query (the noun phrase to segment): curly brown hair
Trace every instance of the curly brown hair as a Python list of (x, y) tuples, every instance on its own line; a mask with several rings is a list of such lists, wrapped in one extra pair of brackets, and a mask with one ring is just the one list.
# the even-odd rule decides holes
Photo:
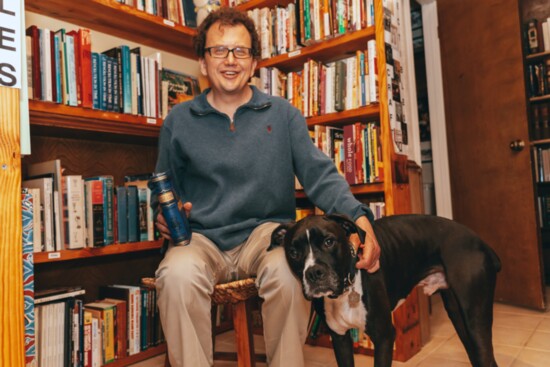
[(196, 54), (200, 58), (204, 58), (205, 52), (206, 36), (209, 29), (214, 23), (218, 22), (223, 26), (235, 26), (242, 24), (248, 31), (251, 37), (251, 42), (252, 54), (254, 58), (258, 57), (260, 53), (259, 37), (253, 20), (245, 13), (234, 8), (226, 7), (221, 7), (208, 15), (200, 25), (196, 36), (194, 39), (194, 46)]

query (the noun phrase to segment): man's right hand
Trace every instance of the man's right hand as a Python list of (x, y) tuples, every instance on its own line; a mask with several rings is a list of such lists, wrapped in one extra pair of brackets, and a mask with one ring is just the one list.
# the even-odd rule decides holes
[[(172, 242), (172, 238), (165, 219), (162, 214), (162, 212), (159, 212), (156, 219), (156, 226), (160, 233), (162, 237)], [(191, 202), (187, 202), (183, 204), (183, 207), (185, 211), (185, 216), (189, 216), (190, 213), (192, 208), (192, 204)]]

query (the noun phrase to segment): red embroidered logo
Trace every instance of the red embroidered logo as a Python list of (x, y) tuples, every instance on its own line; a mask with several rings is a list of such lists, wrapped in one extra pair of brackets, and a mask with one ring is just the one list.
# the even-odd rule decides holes
[(268, 133), (271, 133), (272, 131), (272, 126), (271, 125), (267, 125), (267, 129)]

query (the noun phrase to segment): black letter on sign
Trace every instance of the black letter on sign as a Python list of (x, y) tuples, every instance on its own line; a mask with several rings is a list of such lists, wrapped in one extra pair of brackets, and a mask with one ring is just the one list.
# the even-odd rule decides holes
[[(15, 67), (9, 64), (5, 63), (0, 63), (0, 85), (10, 87), (14, 86), (16, 83), (16, 76), (13, 74), (16, 70)], [(5, 77), (9, 79), (7, 81), (2, 78)], [(9, 73), (11, 72), (5, 70), (5, 69), (9, 69), (12, 73)]]
[(16, 49), (17, 48), (5, 45), (4, 45), (3, 41), (6, 40), (14, 42), (15, 38), (8, 37), (7, 35), (4, 35), (4, 32), (9, 32), (15, 34), (15, 30), (7, 28), (1, 27), (0, 28), (0, 48), (1, 48), (12, 51), (16, 51)]
[(15, 16), (15, 12), (4, 9), (4, 0), (0, 0), (0, 12), (6, 14), (13, 16)]

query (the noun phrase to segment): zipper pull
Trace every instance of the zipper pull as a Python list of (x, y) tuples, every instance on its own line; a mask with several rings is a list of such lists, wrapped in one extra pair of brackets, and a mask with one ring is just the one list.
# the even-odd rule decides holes
[(230, 120), (230, 131), (233, 132), (235, 131), (235, 125), (234, 120)]

